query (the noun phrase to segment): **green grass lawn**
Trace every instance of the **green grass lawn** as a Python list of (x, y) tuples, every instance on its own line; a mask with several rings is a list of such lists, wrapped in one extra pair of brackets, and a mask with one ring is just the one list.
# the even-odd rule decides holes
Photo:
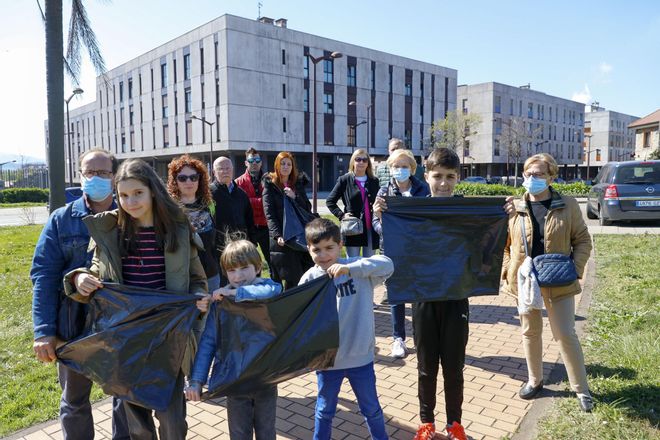
[(23, 202), (19, 203), (0, 203), (0, 208), (12, 208), (33, 207), (47, 207), (46, 203), (36, 202)]
[[(0, 390), (0, 437), (42, 421), (56, 418), (59, 410), (60, 389), (58, 384), (55, 364), (43, 364), (36, 360), (32, 350), (33, 330), (31, 315), (32, 287), (29, 278), (29, 271), (34, 248), (42, 227), (42, 225), (0, 228)], [(103, 397), (102, 391), (95, 388), (93, 398), (98, 400)]]
[(659, 439), (660, 407), (660, 274), (658, 263), (660, 259), (660, 235), (627, 236), (623, 235), (596, 235), (595, 240), (596, 264), (596, 281), (586, 334), (582, 339), (590, 387), (597, 406), (591, 415), (580, 412), (574, 396), (558, 399), (545, 418), (540, 422), (538, 439), (562, 439), (575, 438), (592, 440), (613, 439)]

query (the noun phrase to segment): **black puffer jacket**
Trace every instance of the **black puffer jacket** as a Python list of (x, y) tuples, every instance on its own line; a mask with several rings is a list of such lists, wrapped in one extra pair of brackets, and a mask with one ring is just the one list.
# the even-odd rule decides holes
[[(367, 228), (366, 217), (363, 212), (364, 208), (361, 192), (356, 181), (354, 173), (350, 172), (344, 175), (339, 177), (333, 189), (326, 200), (326, 204), (334, 216), (340, 219), (348, 212), (358, 218), (362, 217), (363, 229), (363, 234), (352, 236), (348, 236), (344, 238), (346, 246), (367, 246), (368, 242), (367, 236), (368, 230)], [(370, 213), (370, 218), (373, 219), (373, 209), (372, 207), (379, 189), (379, 180), (375, 177), (368, 177), (365, 183), (365, 190), (368, 201)], [(379, 245), (379, 236), (369, 223), (369, 230), (372, 236), (372, 249), (378, 249)], [(340, 199), (343, 203), (344, 209), (340, 209), (337, 204)]]

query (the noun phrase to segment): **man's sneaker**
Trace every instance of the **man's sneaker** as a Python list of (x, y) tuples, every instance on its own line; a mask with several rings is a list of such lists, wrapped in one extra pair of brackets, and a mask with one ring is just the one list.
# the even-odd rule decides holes
[(454, 421), (452, 425), (446, 427), (447, 434), (450, 440), (468, 440), (463, 427), (458, 422)]
[(423, 423), (419, 428), (413, 440), (432, 440), (435, 435), (435, 425), (432, 423)]
[(398, 359), (406, 357), (407, 353), (407, 350), (404, 341), (400, 338), (395, 338), (393, 344), (392, 343), (391, 357)]

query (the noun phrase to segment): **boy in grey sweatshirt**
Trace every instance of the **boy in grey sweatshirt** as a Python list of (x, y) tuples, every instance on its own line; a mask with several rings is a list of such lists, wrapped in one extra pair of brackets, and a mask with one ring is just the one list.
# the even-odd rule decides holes
[(330, 439), (333, 418), (335, 414), (341, 383), (347, 377), (356, 396), (360, 410), (365, 418), (372, 438), (379, 440), (388, 438), (386, 433), (383, 414), (376, 391), (374, 366), (375, 328), (373, 310), (373, 297), (374, 287), (381, 283), (393, 273), (393, 263), (388, 257), (380, 255), (364, 258), (340, 258), (342, 246), (341, 234), (338, 225), (327, 219), (319, 218), (309, 223), (305, 230), (308, 249), (315, 265), (302, 276), (300, 284), (304, 283), (327, 274), (333, 279), (337, 289), (337, 306), (339, 318), (339, 346), (333, 367), (327, 370), (317, 371), (318, 394), (315, 411), (315, 422), (314, 439)]

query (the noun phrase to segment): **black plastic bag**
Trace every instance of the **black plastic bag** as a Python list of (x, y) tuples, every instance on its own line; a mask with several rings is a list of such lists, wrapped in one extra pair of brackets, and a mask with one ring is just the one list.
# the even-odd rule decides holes
[(503, 209), (505, 198), (451, 197), (447, 198), (385, 197), (388, 208), (383, 214), (383, 235), (385, 254), (393, 260), (395, 269), (393, 274), (386, 282), (389, 302), (393, 304), (445, 300), (455, 300), (484, 295), (497, 295), (499, 290), (503, 253), (507, 235), (508, 216)]
[(151, 409), (165, 410), (171, 400), (174, 387), (190, 337), (192, 325), (199, 313), (196, 307), (197, 296), (157, 290), (151, 290), (116, 284), (106, 283), (103, 288), (96, 291), (90, 299), (88, 316), (83, 334), (78, 338), (57, 348), (58, 361), (100, 385), (105, 393)]
[(284, 209), (283, 224), (283, 238), (287, 246), (294, 250), (307, 253), (308, 251), (305, 236), (305, 225), (317, 217), (312, 213), (302, 208), (293, 200), (289, 197), (285, 195), (283, 205)]
[(339, 335), (336, 293), (336, 287), (330, 278), (322, 277), (290, 290), (279, 296), (263, 301), (237, 303), (227, 298), (216, 305), (218, 313), (209, 315), (209, 319), (219, 319), (216, 357), (220, 362), (214, 363), (209, 385), (205, 398), (229, 395), (244, 395), (260, 389), (267, 385), (273, 385), (314, 370), (329, 368), (333, 365), (339, 342)]

